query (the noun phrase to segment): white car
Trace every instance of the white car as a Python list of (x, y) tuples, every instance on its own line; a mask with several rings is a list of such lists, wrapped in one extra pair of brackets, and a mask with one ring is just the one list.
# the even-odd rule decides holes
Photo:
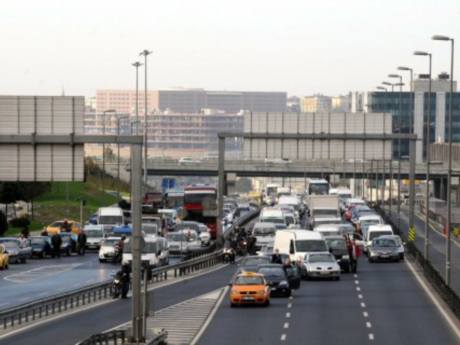
[(405, 252), (404, 243), (399, 235), (388, 235), (384, 237), (388, 237), (394, 239), (398, 245), (398, 250), (400, 259), (403, 260), (404, 260), (404, 256)]
[(119, 243), (120, 239), (119, 237), (108, 237), (103, 240), (100, 245), (99, 254), (98, 254), (100, 263), (101, 262), (114, 261), (116, 260), (116, 255), (115, 246)]
[(307, 279), (310, 278), (325, 278), (339, 280), (340, 278), (341, 269), (335, 258), (333, 254), (329, 253), (313, 253), (311, 254), (305, 255), (304, 262), (304, 266)]
[(166, 237), (168, 244), (169, 253), (179, 255), (188, 253), (187, 252), (201, 248), (201, 241), (196, 231), (192, 230), (178, 230), (180, 231), (171, 232), (166, 235)]

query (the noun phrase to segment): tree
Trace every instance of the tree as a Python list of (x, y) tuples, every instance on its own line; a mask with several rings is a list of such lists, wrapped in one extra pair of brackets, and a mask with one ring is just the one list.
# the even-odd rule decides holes
[(4, 212), (0, 211), (0, 236), (3, 236), (6, 231), (8, 230), (8, 226), (7, 217)]

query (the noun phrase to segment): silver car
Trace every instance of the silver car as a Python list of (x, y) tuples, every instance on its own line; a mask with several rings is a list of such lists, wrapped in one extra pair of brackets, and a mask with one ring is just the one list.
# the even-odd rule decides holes
[(305, 255), (304, 262), (304, 266), (307, 279), (311, 278), (330, 279), (339, 280), (340, 278), (341, 269), (335, 258), (333, 254), (329, 253), (316, 253)]
[(396, 261), (396, 262), (400, 260), (399, 246), (396, 240), (390, 236), (384, 235), (386, 236), (380, 236), (372, 240), (371, 244), (368, 248), (368, 258), (369, 262), (386, 261)]

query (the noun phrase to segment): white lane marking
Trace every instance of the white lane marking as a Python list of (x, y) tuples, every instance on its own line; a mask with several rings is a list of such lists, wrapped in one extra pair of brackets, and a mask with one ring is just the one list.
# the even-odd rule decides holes
[(290, 318), (291, 317), (291, 313), (289, 312), (286, 313), (286, 318)]
[(356, 274), (354, 274), (354, 278), (358, 278), (358, 275)]
[(194, 345), (198, 342), (202, 335), (209, 325), (213, 319), (223, 300), (226, 295), (229, 288), (227, 285), (223, 290), (220, 291), (221, 294), (213, 308), (210, 313), (205, 322), (198, 332), (193, 338), (190, 344), (190, 345)]
[(371, 332), (368, 336), (369, 338), (369, 340), (373, 341), (374, 340), (374, 336)]
[(366, 308), (366, 304), (363, 302), (360, 303), (360, 304), (362, 308)]
[(366, 326), (367, 328), (371, 328), (372, 326), (370, 322), (366, 322)]
[(460, 339), (460, 330), (457, 325), (453, 318), (444, 310), (441, 304), (435, 296), (430, 290), (424, 281), (419, 274), (415, 269), (411, 263), (405, 260), (406, 265), (407, 265), (414, 276), (422, 288), (429, 297), (454, 332), (456, 336)]
[(357, 290), (358, 292), (362, 290), (361, 289), (358, 285), (356, 288), (356, 292)]
[(369, 316), (368, 312), (364, 311), (363, 314), (364, 317), (366, 318), (370, 317)]
[(357, 286), (359, 284), (359, 280), (356, 280), (354, 281)]
[(280, 340), (282, 341), (286, 341), (286, 336), (287, 338), (286, 334), (282, 334)]
[(358, 294), (358, 298), (361, 299), (363, 298), (363, 295), (362, 294)]
[(284, 322), (283, 328), (285, 329), (289, 328), (289, 324), (287, 321), (285, 324)]
[(289, 300), (293, 300), (293, 296), (291, 296), (293, 295), (289, 296)]
[(292, 307), (292, 303), (288, 303), (287, 306), (287, 308), (291, 308)]

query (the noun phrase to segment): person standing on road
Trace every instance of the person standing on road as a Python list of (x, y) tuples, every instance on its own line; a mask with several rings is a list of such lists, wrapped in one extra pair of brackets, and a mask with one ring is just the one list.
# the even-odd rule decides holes
[(273, 255), (272, 256), (272, 263), (277, 264), (282, 264), (282, 259), (279, 253), (279, 249), (275, 249), (275, 251)]
[(78, 235), (77, 240), (78, 254), (81, 255), (85, 255), (85, 252), (87, 239), (86, 235), (83, 230), (80, 230)]
[(61, 236), (57, 233), (51, 237), (52, 251), (52, 256), (53, 258), (57, 257), (60, 258), (60, 250), (62, 242), (62, 240)]

